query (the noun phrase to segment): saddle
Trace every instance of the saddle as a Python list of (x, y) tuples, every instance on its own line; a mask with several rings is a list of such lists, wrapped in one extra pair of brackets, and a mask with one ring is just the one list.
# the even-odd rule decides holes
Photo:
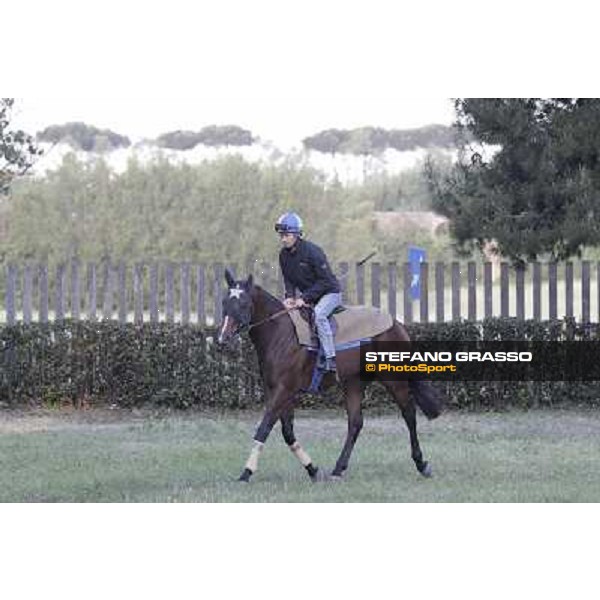
[[(361, 342), (366, 342), (393, 326), (393, 319), (390, 314), (373, 307), (355, 305), (357, 306), (337, 307), (329, 318), (337, 352), (359, 346)], [(320, 346), (314, 320), (314, 312), (309, 309), (301, 309), (289, 313), (295, 328), (299, 344), (313, 350), (317, 350)]]
[[(359, 306), (351, 306), (347, 307), (337, 307), (329, 318), (334, 338), (336, 353), (358, 347), (361, 343), (368, 342), (374, 337), (392, 327), (393, 319), (391, 315), (373, 307)], [(294, 324), (298, 342), (309, 351), (317, 354), (310, 387), (304, 391), (314, 394), (319, 394), (321, 382), (325, 373), (325, 357), (318, 338), (314, 316), (314, 312), (308, 308), (289, 312), (289, 314)]]

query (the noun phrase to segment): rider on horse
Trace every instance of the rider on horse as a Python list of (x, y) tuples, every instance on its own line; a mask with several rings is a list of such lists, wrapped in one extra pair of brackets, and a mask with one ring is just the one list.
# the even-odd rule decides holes
[[(279, 259), (285, 286), (285, 299), (284, 304), (288, 309), (299, 308), (308, 304), (314, 306), (315, 320), (317, 333), (326, 358), (326, 371), (337, 371), (335, 346), (330, 324), (328, 319), (334, 310), (342, 304), (339, 282), (330, 267), (326, 255), (318, 245), (303, 239), (303, 224), (301, 219), (296, 213), (290, 212), (281, 216), (275, 225), (275, 230), (279, 235), (283, 246), (280, 252)], [(300, 290), (300, 295), (296, 298), (296, 289)]]

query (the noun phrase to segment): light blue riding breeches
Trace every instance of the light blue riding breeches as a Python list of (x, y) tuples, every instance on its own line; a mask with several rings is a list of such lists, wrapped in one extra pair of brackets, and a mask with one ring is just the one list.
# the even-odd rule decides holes
[(341, 293), (330, 293), (323, 296), (316, 305), (314, 309), (315, 317), (315, 322), (318, 336), (326, 358), (336, 357), (335, 346), (333, 336), (328, 318), (335, 309), (342, 304), (342, 297)]

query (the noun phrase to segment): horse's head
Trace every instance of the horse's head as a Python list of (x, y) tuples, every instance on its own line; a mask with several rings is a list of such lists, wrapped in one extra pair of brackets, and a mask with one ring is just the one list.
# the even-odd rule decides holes
[(228, 290), (223, 298), (222, 307), (223, 320), (219, 328), (218, 344), (225, 344), (250, 325), (252, 315), (253, 301), (250, 292), (253, 286), (253, 276), (251, 275), (245, 280), (236, 281), (229, 269), (225, 269), (225, 277), (228, 286)]

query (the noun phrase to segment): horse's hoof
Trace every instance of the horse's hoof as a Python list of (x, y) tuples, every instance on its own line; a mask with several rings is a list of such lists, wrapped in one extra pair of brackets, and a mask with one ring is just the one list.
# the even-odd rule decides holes
[(245, 469), (244, 471), (238, 479), (237, 481), (239, 482), (248, 483), (250, 482), (250, 477), (252, 476), (252, 472), (248, 469)]
[(335, 483), (343, 482), (344, 478), (344, 472), (338, 474), (333, 472), (328, 476), (328, 481)]
[(431, 478), (433, 474), (432, 468), (428, 462), (425, 462), (423, 466), (420, 470), (421, 475), (426, 478)]

